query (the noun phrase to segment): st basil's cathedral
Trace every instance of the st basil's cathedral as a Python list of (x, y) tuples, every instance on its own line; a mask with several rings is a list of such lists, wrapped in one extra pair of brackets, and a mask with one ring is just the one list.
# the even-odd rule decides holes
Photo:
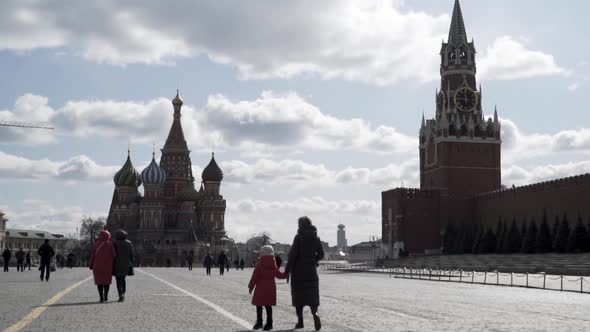
[[(203, 171), (201, 177), (202, 181), (198, 190), (195, 187), (190, 154), (181, 124), (181, 110), (183, 102), (178, 93), (172, 101), (174, 111), (172, 125), (161, 153), (160, 163), (156, 162), (154, 152), (151, 162), (141, 173), (134, 168), (129, 152), (126, 162), (113, 178), (115, 187), (107, 220), (107, 229), (111, 231), (122, 229), (128, 232), (130, 240), (134, 243), (139, 265), (178, 266), (183, 262), (187, 254), (194, 253), (198, 258), (203, 253), (195, 253), (194, 250), (208, 250), (222, 245), (226, 235), (224, 224), (226, 201), (220, 193), (220, 188), (223, 177), (223, 173), (217, 163), (213, 153), (209, 163)], [(143, 196), (138, 190), (143, 184)]]

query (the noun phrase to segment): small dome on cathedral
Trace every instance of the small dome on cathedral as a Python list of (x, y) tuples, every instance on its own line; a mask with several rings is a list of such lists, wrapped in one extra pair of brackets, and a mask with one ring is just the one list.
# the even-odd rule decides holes
[(127, 159), (125, 163), (119, 171), (115, 174), (113, 179), (116, 186), (133, 186), (137, 187), (141, 185), (142, 181), (141, 176), (138, 171), (134, 168), (130, 159), (129, 152)]
[(159, 166), (156, 162), (154, 156), (153, 157), (151, 163), (142, 171), (141, 176), (145, 184), (153, 184), (160, 185), (164, 183), (166, 179), (166, 175), (165, 171), (161, 168)]
[(176, 197), (179, 201), (197, 201), (200, 197), (200, 193), (196, 191), (196, 189), (191, 185), (182, 189), (177, 192)]
[(212, 158), (210, 162), (205, 168), (202, 173), (202, 180), (205, 182), (221, 182), (223, 178), (223, 173), (219, 166), (217, 164), (214, 158), (214, 153), (212, 153)]
[(175, 105), (183, 105), (183, 101), (182, 100), (179, 96), (179, 92), (177, 89), (177, 93), (175, 97), (172, 101), (172, 104)]

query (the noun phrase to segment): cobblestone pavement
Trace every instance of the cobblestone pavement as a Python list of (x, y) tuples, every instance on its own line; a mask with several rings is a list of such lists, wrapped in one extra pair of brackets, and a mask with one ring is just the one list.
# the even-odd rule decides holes
[[(112, 285), (108, 303), (98, 304), (98, 295), (92, 280), (86, 281), (52, 305), (43, 306), (46, 301), (73, 284), (91, 275), (91, 270), (79, 268), (70, 270), (59, 270), (53, 274), (49, 282), (40, 282), (37, 271), (0, 273), (0, 331), (20, 321), (25, 315), (38, 308), (46, 309), (21, 331), (248, 331), (254, 323), (255, 309), (251, 304), (247, 286), (252, 270), (237, 271), (232, 269), (222, 277), (214, 270), (211, 276), (206, 276), (203, 269), (197, 268), (191, 272), (178, 268), (138, 268), (135, 276), (128, 278), (128, 294), (125, 302), (117, 303), (116, 286)], [(321, 313), (323, 324), (322, 331), (493, 331), (533, 330), (538, 331), (590, 331), (590, 295), (537, 290), (398, 279), (378, 274), (328, 272), (321, 271)], [(277, 280), (278, 306), (274, 308), (274, 331), (291, 331), (295, 322), (294, 310), (290, 305), (289, 285)], [(305, 310), (305, 329), (298, 331), (314, 331), (311, 315)]]

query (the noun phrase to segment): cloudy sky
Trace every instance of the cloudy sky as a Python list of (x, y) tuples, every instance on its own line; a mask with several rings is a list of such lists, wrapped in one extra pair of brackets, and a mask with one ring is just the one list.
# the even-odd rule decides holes
[[(380, 192), (397, 186), (418, 187), (417, 137), (421, 116), (432, 117), (434, 113), (440, 43), (448, 33), (453, 0), (433, 0), (217, 1), (30, 1), (10, 0), (0, 3), (0, 120), (51, 123), (56, 130), (49, 131), (0, 127), (0, 208), (6, 212), (10, 228), (33, 228), (65, 233), (73, 232), (83, 216), (106, 216), (114, 186), (111, 178), (125, 160), (130, 140), (133, 164), (140, 170), (151, 160), (152, 144), (156, 145), (158, 159), (172, 120), (171, 99), (179, 88), (184, 102), (182, 122), (191, 153), (195, 175), (208, 163), (213, 146), (225, 176), (221, 191), (227, 200), (226, 227), (230, 236), (242, 241), (255, 232), (268, 231), (276, 241), (290, 242), (296, 229), (296, 217), (308, 214), (319, 228), (321, 238), (335, 245), (337, 223), (345, 223), (350, 244), (380, 234)], [(477, 51), (478, 81), (482, 84), (484, 112), (491, 115), (496, 104), (503, 126), (503, 184), (519, 185), (590, 172), (589, 53), (587, 14), (590, 4), (583, 0), (568, 1), (567, 7), (557, 1), (492, 1), (462, 0), (462, 8), (469, 38), (474, 37)]]

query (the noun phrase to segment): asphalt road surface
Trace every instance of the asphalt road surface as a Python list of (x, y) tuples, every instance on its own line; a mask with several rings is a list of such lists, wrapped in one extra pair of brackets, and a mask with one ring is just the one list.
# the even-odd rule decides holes
[[(214, 268), (211, 276), (206, 276), (203, 268), (196, 268), (192, 271), (179, 268), (136, 268), (136, 275), (128, 278), (126, 302), (118, 303), (114, 279), (107, 303), (98, 303), (98, 294), (88, 269), (59, 270), (53, 273), (49, 282), (41, 282), (37, 271), (17, 272), (14, 268), (8, 273), (0, 273), (0, 331), (249, 331), (255, 321), (255, 308), (251, 305), (247, 287), (252, 269), (237, 272), (234, 268), (220, 277)], [(322, 331), (533, 331), (590, 331), (590, 294), (564, 293), (552, 291), (437, 282), (433, 281), (394, 279), (382, 274), (329, 272), (321, 270), (320, 277)], [(294, 309), (290, 304), (290, 289), (284, 280), (277, 280), (278, 304), (274, 309), (274, 331), (292, 331), (296, 320)], [(307, 307), (304, 312), (305, 328), (297, 331), (314, 331), (311, 315)]]

